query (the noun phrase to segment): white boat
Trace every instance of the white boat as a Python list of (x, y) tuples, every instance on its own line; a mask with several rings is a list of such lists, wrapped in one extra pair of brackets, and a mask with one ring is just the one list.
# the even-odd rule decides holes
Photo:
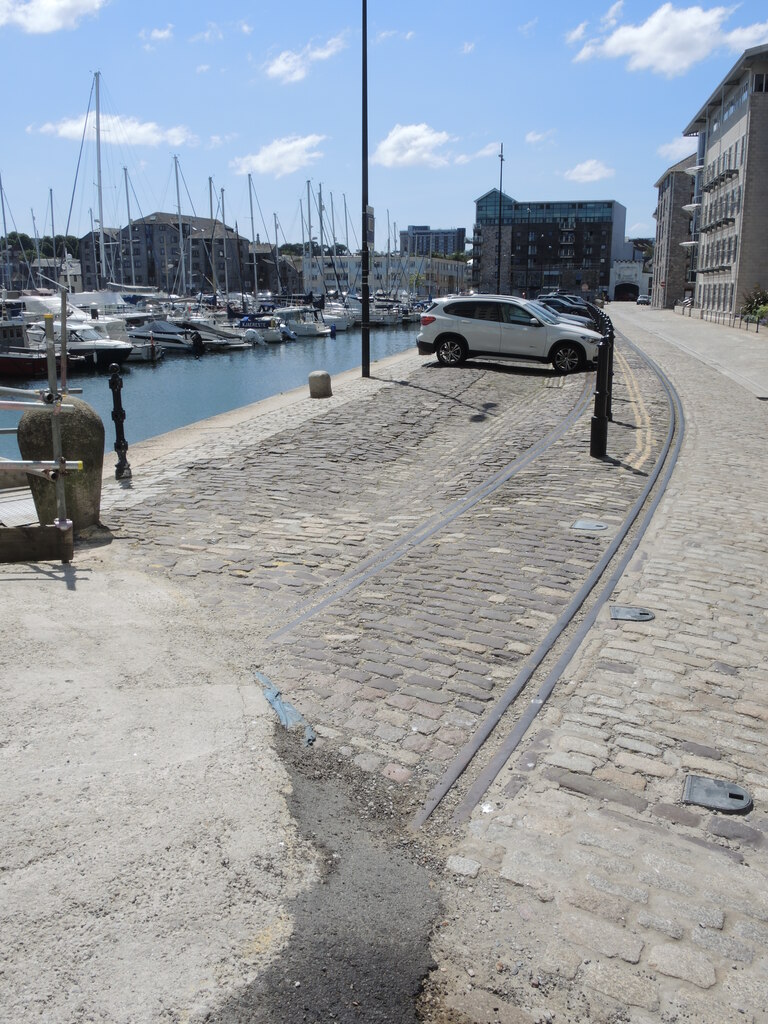
[(324, 323), (321, 311), (311, 306), (305, 306), (280, 307), (277, 311), (288, 329), (292, 331), (296, 337), (315, 337), (328, 336), (331, 332), (331, 328)]
[[(86, 367), (106, 370), (113, 364), (122, 365), (128, 358), (133, 348), (130, 342), (106, 338), (88, 324), (75, 326), (67, 323), (67, 353), (76, 356), (83, 356)], [(40, 323), (31, 325), (28, 329), (29, 338), (42, 346), (45, 342), (45, 325)], [(57, 350), (60, 351), (61, 331), (61, 321), (54, 321), (54, 338)]]
[(140, 327), (130, 330), (128, 334), (132, 344), (158, 345), (164, 350), (170, 352), (182, 352), (193, 355), (193, 344), (187, 332), (166, 320), (155, 320), (147, 323)]

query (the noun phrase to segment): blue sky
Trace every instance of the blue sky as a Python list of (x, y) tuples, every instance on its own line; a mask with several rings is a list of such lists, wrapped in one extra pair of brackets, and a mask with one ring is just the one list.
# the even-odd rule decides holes
[[(357, 248), (361, 217), (361, 0), (271, 2), (224, 0), (217, 5), (186, 0), (0, 0), (0, 38), (4, 103), (0, 163), (8, 228), (33, 233), (32, 210), (38, 234), (51, 233), (50, 190), (57, 233), (84, 234), (97, 216), (95, 134), (91, 124), (76, 173), (94, 71), (101, 72), (102, 170), (105, 226), (127, 221), (123, 167), (127, 167), (132, 217), (177, 208), (173, 155), (178, 156), (183, 212), (209, 215), (209, 177), (218, 207), (223, 188), (226, 219), (250, 237), (248, 173), (252, 174), (256, 231), (274, 238), (274, 215), (280, 222), (280, 242), (301, 240), (300, 200), (306, 217), (306, 181), (322, 185), (328, 223), (333, 199), (337, 238), (345, 241), (344, 201), (346, 197), (350, 245)], [(385, 247), (386, 225), (428, 224), (436, 228), (463, 226), (471, 233), (475, 199), (499, 183), (499, 142), (504, 142), (504, 191), (519, 200), (614, 199), (626, 205), (628, 234), (654, 235), (655, 182), (667, 166), (695, 149), (680, 133), (745, 49), (768, 41), (768, 9), (763, 0), (722, 5), (640, 2), (518, 3), (513, 0), (387, 0), (368, 0), (370, 202), (376, 210), (376, 248)]]

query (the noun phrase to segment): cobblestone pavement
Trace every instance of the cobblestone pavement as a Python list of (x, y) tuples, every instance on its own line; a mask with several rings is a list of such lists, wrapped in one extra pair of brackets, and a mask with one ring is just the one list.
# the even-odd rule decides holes
[[(608, 460), (589, 458), (591, 374), (557, 378), (548, 370), (478, 362), (452, 371), (408, 354), (375, 366), (372, 380), (335, 380), (332, 400), (292, 399), (215, 420), (156, 446), (151, 464), (135, 458), (131, 489), (107, 488), (101, 506), (118, 554), (132, 570), (177, 583), (217, 628), (238, 663), (264, 672), (318, 731), (317, 757), (333, 754), (408, 791), (420, 805), (579, 590), (641, 493), (668, 433), (669, 411), (657, 378), (629, 345), (618, 342)], [(620, 328), (667, 369), (683, 399), (688, 421), (682, 456), (656, 516), (613, 598), (654, 610), (653, 622), (614, 623), (604, 609), (524, 742), (463, 827), (452, 822), (450, 795), (421, 833), (448, 865), (446, 916), (433, 941), (437, 971), (423, 1009), (427, 1020), (527, 1022), (692, 1021), (768, 1020), (768, 899), (765, 894), (766, 702), (764, 467), (765, 406), (738, 384), (669, 342), (679, 324), (611, 310)], [(728, 817), (681, 804), (682, 785), (688, 772), (746, 785), (757, 808), (747, 817)], [(733, 432), (733, 408), (740, 411), (740, 437)]]
[[(768, 1019), (768, 912), (766, 847), (768, 782), (766, 671), (768, 667), (764, 447), (768, 410), (746, 390), (638, 327), (643, 321), (629, 315), (616, 321), (668, 370), (683, 400), (687, 417), (686, 439), (678, 467), (652, 527), (614, 595), (618, 602), (650, 608), (656, 616), (652, 622), (614, 622), (604, 610), (534, 731), (476, 811), (460, 848), (461, 870), (484, 874), (495, 914), (491, 923), (517, 936), (512, 948), (474, 972), (473, 985), (489, 994), (505, 989), (510, 999), (541, 1011), (559, 1006), (558, 1020), (715, 1022)], [(755, 810), (746, 817), (724, 815), (681, 803), (684, 779), (688, 773), (744, 785), (754, 797)], [(517, 962), (525, 968), (522, 987), (506, 980)], [(451, 928), (441, 939), (450, 948)], [(676, 330), (668, 314), (665, 331)]]

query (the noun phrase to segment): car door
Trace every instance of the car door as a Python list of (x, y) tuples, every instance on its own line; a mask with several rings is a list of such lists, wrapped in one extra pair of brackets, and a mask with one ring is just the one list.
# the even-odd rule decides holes
[(526, 307), (510, 302), (502, 303), (503, 320), (500, 326), (500, 353), (504, 355), (517, 356), (523, 358), (542, 358), (546, 357), (547, 339), (547, 329)]
[(455, 303), (447, 307), (445, 311), (459, 318), (458, 331), (466, 340), (471, 354), (498, 354), (500, 350), (500, 335), (502, 310), (500, 303), (487, 300), (474, 299), (469, 301)]

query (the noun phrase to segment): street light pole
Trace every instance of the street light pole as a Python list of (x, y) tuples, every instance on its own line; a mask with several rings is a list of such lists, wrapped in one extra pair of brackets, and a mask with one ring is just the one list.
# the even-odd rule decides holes
[(362, 239), (361, 262), (362, 290), (362, 376), (366, 378), (370, 377), (370, 309), (369, 276), (368, 223), (368, 124), (367, 79), (367, 0), (362, 0)]
[(499, 155), (500, 163), (499, 194), (498, 221), (497, 267), (496, 294), (500, 294), (501, 270), (501, 242), (502, 220), (502, 192), (503, 170), (503, 141), (500, 145), (500, 151)]

